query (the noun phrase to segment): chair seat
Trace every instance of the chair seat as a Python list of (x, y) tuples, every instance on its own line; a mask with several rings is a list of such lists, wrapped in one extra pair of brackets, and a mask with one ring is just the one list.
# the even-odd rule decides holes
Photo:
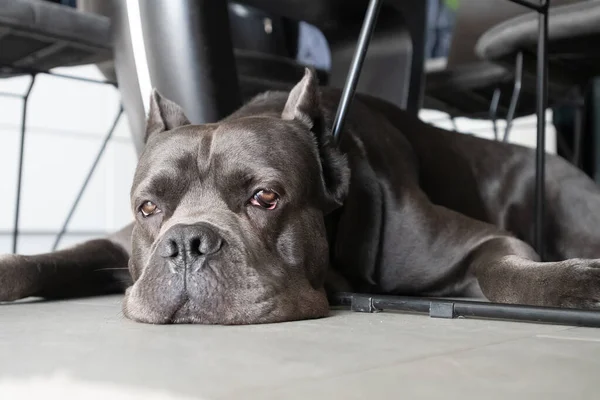
[[(28, 71), (45, 71), (53, 68), (103, 62), (112, 58), (112, 42), (110, 38), (110, 20), (106, 17), (43, 1), (27, 0), (0, 0), (0, 76), (13, 76)], [(289, 59), (243, 50), (235, 50), (236, 64), (245, 98), (266, 90), (288, 89), (301, 79), (304, 73), (304, 66)], [(317, 71), (323, 84), (327, 83), (327, 72)]]
[[(538, 36), (538, 20), (537, 13), (528, 13), (499, 24), (486, 32), (478, 41), (475, 48), (476, 52), (481, 58), (489, 60), (500, 59), (507, 55), (513, 54), (524, 47), (532, 47), (537, 44)], [(575, 4), (551, 8), (549, 14), (549, 23), (548, 38), (551, 43), (566, 39), (570, 40), (577, 39), (586, 39), (591, 35), (600, 34), (600, 3), (596, 1), (584, 1)], [(593, 45), (589, 50), (597, 51)]]
[(474, 63), (456, 66), (427, 73), (427, 89), (433, 91), (456, 90), (469, 90), (496, 84), (511, 80), (512, 74), (503, 67), (489, 62), (478, 62)]
[(112, 49), (110, 35), (110, 22), (108, 18), (94, 14), (82, 12), (72, 8), (43, 1), (27, 0), (0, 0), (0, 63), (1, 69), (0, 76), (14, 75), (27, 70), (47, 70), (58, 67), (80, 65), (105, 61), (112, 57)]
[[(548, 30), (549, 40), (548, 44), (549, 64), (550, 96), (559, 84), (564, 87), (586, 83), (590, 78), (600, 74), (600, 53), (595, 45), (600, 39), (600, 1), (585, 1), (569, 5), (550, 8)], [(535, 57), (538, 38), (538, 18), (537, 13), (529, 13), (504, 22), (490, 29), (478, 41), (475, 50), (478, 56), (489, 61), (513, 63), (515, 55), (519, 52), (524, 52), (526, 56), (524, 66), (526, 70), (535, 71), (535, 62), (527, 62), (528, 58), (533, 61)]]

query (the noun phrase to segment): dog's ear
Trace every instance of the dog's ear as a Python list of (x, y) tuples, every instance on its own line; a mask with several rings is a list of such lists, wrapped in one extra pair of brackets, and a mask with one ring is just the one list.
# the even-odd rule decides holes
[(320, 118), (320, 103), (318, 85), (318, 79), (313, 69), (306, 68), (305, 73), (301, 81), (297, 83), (293, 89), (291, 90), (282, 113), (282, 119), (287, 120), (296, 120), (305, 125), (308, 129), (313, 130), (315, 126), (316, 119)]
[(340, 151), (333, 139), (330, 129), (326, 126), (326, 122), (322, 111), (318, 79), (313, 69), (306, 68), (304, 76), (298, 84), (291, 90), (282, 113), (282, 119), (298, 121), (314, 134), (319, 151), (325, 196), (325, 214), (329, 213), (342, 205), (348, 192), (350, 176), (350, 171), (346, 157)]
[(190, 122), (184, 113), (183, 109), (176, 103), (162, 96), (157, 89), (153, 89), (151, 95), (148, 115), (146, 127), (145, 141), (153, 134), (170, 130), (182, 126), (191, 124)]

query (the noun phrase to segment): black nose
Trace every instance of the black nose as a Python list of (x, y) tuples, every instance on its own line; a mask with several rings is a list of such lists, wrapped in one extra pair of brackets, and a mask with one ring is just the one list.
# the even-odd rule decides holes
[(179, 224), (170, 228), (165, 234), (159, 246), (158, 251), (162, 257), (175, 261), (179, 261), (188, 265), (205, 256), (217, 253), (221, 248), (223, 242), (221, 238), (209, 224), (203, 224), (185, 225)]

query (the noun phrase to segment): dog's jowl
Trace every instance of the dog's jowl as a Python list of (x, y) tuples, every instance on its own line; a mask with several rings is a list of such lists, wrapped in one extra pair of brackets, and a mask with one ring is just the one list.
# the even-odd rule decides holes
[(600, 239), (600, 192), (592, 181), (559, 157), (548, 156), (546, 193), (548, 223), (545, 238), (549, 260), (542, 262), (529, 244), (532, 240), (534, 159), (532, 150), (436, 129), (390, 104), (371, 97), (358, 96), (351, 107), (340, 145), (333, 144), (329, 128), (340, 96), (336, 90), (319, 87), (312, 70), (289, 93), (271, 92), (260, 95), (220, 123), (192, 126), (180, 107), (154, 91), (148, 116), (146, 146), (140, 158), (131, 191), (131, 207), (135, 221), (115, 235), (56, 252), (34, 256), (0, 255), (0, 302), (32, 296), (64, 298), (126, 291), (122, 309), (127, 317), (140, 322), (163, 323), (249, 324), (323, 317), (328, 315), (327, 291), (350, 290), (366, 293), (484, 298), (497, 302), (580, 308), (598, 307), (600, 299)]

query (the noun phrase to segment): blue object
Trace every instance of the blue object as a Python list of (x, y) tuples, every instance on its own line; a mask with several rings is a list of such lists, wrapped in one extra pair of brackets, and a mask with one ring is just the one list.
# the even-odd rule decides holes
[(451, 8), (450, 2), (443, 0), (427, 0), (428, 4), (427, 29), (426, 50), (426, 56), (428, 59), (435, 58), (446, 58), (449, 52), (456, 16), (456, 6)]

